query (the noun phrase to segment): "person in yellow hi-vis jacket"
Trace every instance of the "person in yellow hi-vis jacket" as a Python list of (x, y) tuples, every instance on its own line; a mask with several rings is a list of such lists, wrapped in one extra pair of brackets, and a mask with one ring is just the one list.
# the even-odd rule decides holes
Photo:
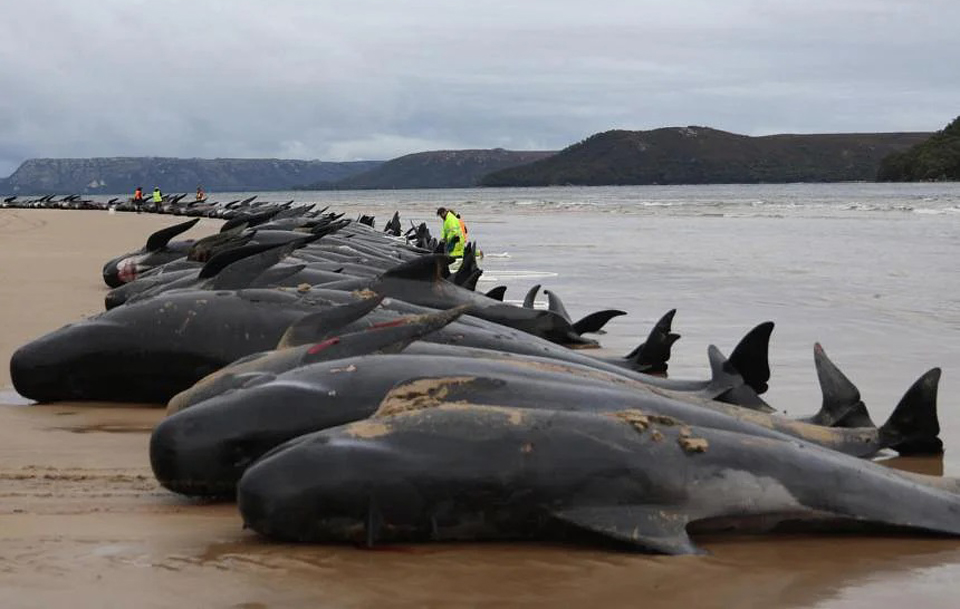
[(445, 242), (446, 246), (446, 253), (452, 257), (462, 258), (465, 244), (465, 238), (462, 231), (459, 219), (450, 211), (445, 208), (441, 207), (437, 209), (437, 215), (441, 218), (442, 224), (441, 240)]

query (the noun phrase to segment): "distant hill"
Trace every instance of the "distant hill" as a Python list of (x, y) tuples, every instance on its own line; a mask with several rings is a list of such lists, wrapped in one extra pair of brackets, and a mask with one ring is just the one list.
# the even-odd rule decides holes
[(486, 176), (480, 183), (484, 186), (610, 185), (650, 184), (773, 183), (800, 182), (867, 181), (875, 180), (881, 159), (892, 153), (902, 151), (927, 139), (931, 133), (894, 133), (745, 136), (704, 127), (691, 126), (643, 131), (612, 130), (594, 135), (552, 156), (528, 165), (497, 171)]
[(304, 185), (303, 189), (316, 190), (406, 189), (429, 188), (464, 188), (477, 186), (484, 175), (498, 170), (534, 162), (552, 156), (556, 151), (511, 151), (499, 149), (483, 150), (430, 151), (406, 155), (386, 162), (368, 171), (332, 182), (320, 182)]
[(934, 134), (927, 140), (912, 147), (906, 151), (892, 154), (883, 159), (877, 177), (877, 181), (960, 181), (960, 117), (957, 117), (941, 131)]
[(289, 190), (293, 185), (323, 180), (338, 180), (380, 165), (381, 161), (340, 162), (270, 159), (189, 159), (154, 157), (115, 157), (79, 159), (31, 159), (24, 162), (10, 177), (0, 180), (0, 194), (62, 194), (73, 193), (96, 194), (120, 194), (130, 192), (139, 185), (149, 191), (158, 185), (165, 193), (192, 191), (201, 183), (208, 192), (238, 191)]

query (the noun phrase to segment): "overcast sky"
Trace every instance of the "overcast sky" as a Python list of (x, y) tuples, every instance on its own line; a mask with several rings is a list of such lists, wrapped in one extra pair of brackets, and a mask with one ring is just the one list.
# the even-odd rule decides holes
[(5, 0), (0, 11), (0, 177), (8, 175), (27, 157), (143, 156), (316, 158), (329, 161), (386, 159), (423, 150), (479, 148), (560, 149), (601, 130), (703, 125), (745, 134), (938, 130), (960, 113), (960, 0), (222, 0)]

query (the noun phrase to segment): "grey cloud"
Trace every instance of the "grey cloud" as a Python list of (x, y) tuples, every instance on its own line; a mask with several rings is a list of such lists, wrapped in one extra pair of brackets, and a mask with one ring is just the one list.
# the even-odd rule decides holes
[(384, 159), (427, 149), (491, 147), (557, 149), (609, 128), (646, 129), (669, 125), (701, 124), (743, 133), (936, 130), (956, 116), (960, 89), (952, 58), (960, 55), (954, 25), (960, 21), (960, 5), (952, 0), (806, 0), (648, 1), (625, 0), (427, 1), (188, 1), (51, 0), (5, 6), (0, 36), (0, 177), (31, 156), (112, 156), (121, 155), (290, 157), (332, 160)]

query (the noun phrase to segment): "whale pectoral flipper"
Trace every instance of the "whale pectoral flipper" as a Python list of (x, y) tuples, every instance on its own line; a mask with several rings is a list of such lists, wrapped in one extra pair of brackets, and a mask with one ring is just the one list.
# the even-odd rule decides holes
[(621, 506), (572, 508), (553, 512), (554, 516), (560, 520), (613, 539), (635, 545), (646, 550), (664, 554), (676, 555), (687, 554), (707, 554), (690, 540), (686, 530), (689, 520), (688, 516), (674, 507), (653, 505), (647, 506), (628, 505)]

